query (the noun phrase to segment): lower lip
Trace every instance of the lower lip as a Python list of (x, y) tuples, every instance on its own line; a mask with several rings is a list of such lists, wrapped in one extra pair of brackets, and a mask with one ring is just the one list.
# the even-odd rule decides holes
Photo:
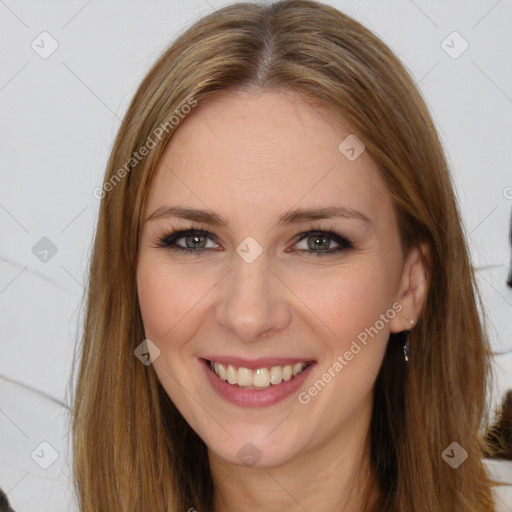
[(309, 364), (303, 372), (288, 381), (284, 381), (277, 385), (272, 385), (261, 390), (249, 389), (230, 384), (222, 379), (211, 369), (209, 361), (202, 359), (200, 361), (204, 368), (208, 379), (212, 387), (221, 397), (234, 404), (243, 407), (266, 407), (278, 403), (294, 393), (300, 388), (316, 363)]

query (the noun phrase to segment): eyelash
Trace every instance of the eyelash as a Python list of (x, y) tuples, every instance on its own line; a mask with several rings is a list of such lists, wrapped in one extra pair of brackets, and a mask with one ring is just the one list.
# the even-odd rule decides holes
[[(295, 244), (314, 235), (325, 236), (340, 246), (327, 251), (313, 250), (307, 250), (303, 249), (296, 251), (302, 256), (306, 255), (300, 253), (306, 253), (308, 257), (315, 254), (318, 256), (334, 255), (344, 250), (350, 249), (354, 249), (354, 241), (333, 231), (332, 229), (326, 230), (312, 228), (311, 230), (299, 234), (296, 238)], [(186, 255), (192, 255), (199, 256), (210, 249), (188, 249), (175, 244), (176, 241), (187, 236), (193, 235), (206, 236), (214, 241), (215, 237), (202, 229), (191, 228), (184, 230), (173, 230), (163, 236), (158, 238), (157, 243), (157, 247), (164, 248), (181, 252)]]

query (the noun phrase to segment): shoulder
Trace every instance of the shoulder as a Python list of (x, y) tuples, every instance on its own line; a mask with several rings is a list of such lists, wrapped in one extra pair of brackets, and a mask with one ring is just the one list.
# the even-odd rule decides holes
[(496, 507), (496, 512), (512, 512), (512, 460), (496, 459), (483, 459), (490, 476), (501, 484), (494, 487), (497, 509)]

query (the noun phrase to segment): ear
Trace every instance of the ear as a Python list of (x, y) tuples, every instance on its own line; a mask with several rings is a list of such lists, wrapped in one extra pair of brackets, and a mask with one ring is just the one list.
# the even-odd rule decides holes
[(427, 243), (423, 243), (418, 247), (411, 248), (405, 260), (401, 280), (397, 294), (396, 300), (402, 307), (397, 315), (394, 316), (390, 323), (390, 331), (396, 333), (408, 330), (412, 330), (417, 323), (426, 299), (429, 283), (429, 271), (427, 265), (430, 266), (430, 251)]

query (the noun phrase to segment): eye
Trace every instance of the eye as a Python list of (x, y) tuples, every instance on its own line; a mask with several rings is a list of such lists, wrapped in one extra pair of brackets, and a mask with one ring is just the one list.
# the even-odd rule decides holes
[[(184, 230), (173, 231), (158, 240), (158, 247), (165, 247), (174, 250), (181, 251), (185, 254), (191, 254), (200, 255), (207, 249), (212, 248), (207, 246), (208, 240), (211, 240), (214, 236), (205, 231), (196, 229), (190, 229)], [(178, 241), (183, 239), (184, 243), (178, 243)]]
[[(341, 251), (354, 248), (354, 243), (349, 239), (330, 230), (314, 230), (301, 234), (298, 239), (297, 243), (305, 240), (306, 249), (299, 249), (298, 252), (308, 256), (315, 254), (318, 256), (332, 255)], [(336, 247), (330, 247), (333, 242), (338, 245)]]
[[(345, 250), (354, 248), (354, 243), (349, 239), (331, 230), (325, 230), (316, 229), (300, 234), (296, 237), (294, 247), (300, 242), (306, 240), (306, 248), (292, 249), (287, 249), (287, 252), (294, 252), (303, 256), (322, 255), (333, 255)], [(180, 252), (184, 254), (193, 254), (197, 256), (204, 254), (208, 250), (218, 250), (218, 244), (214, 244), (215, 236), (201, 229), (189, 229), (173, 231), (158, 239), (157, 246)], [(208, 247), (208, 242), (214, 243), (213, 247)], [(331, 247), (332, 242), (338, 245), (335, 248)]]

